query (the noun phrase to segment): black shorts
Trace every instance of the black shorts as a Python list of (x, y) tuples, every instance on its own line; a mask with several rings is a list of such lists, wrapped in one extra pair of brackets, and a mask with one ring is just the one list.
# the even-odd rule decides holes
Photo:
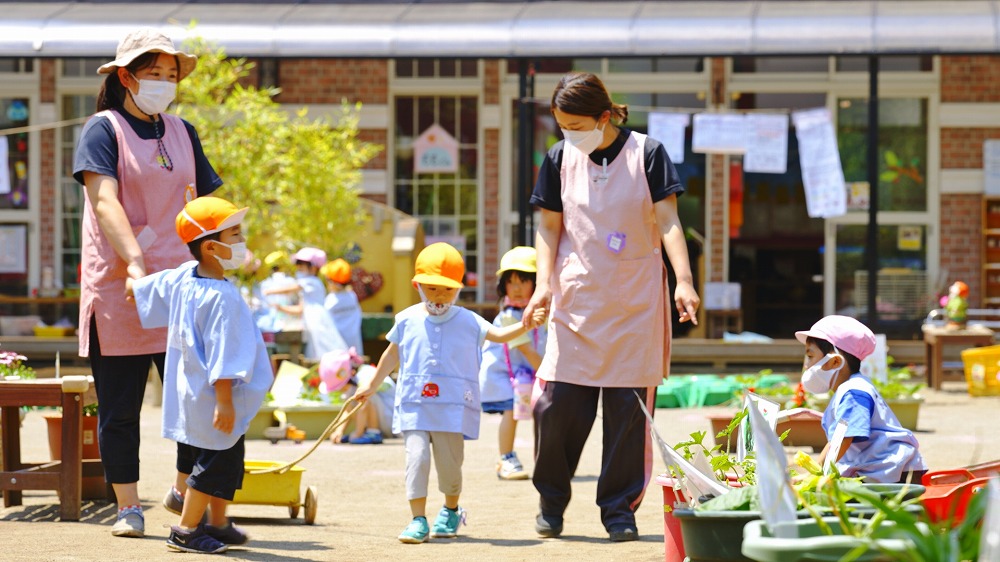
[(177, 443), (177, 471), (190, 475), (186, 481), (189, 487), (211, 496), (230, 501), (233, 499), (236, 490), (242, 487), (244, 474), (245, 436), (241, 436), (235, 445), (225, 450), (204, 449), (181, 443)]

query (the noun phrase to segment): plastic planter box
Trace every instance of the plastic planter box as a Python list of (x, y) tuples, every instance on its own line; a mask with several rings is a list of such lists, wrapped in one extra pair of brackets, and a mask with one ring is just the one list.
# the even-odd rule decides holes
[[(760, 562), (834, 562), (839, 560), (856, 547), (865, 543), (864, 539), (843, 535), (824, 535), (814, 519), (799, 519), (794, 524), (797, 528), (799, 538), (777, 538), (772, 536), (763, 520), (752, 521), (746, 525), (742, 548), (742, 552), (748, 559)], [(879, 548), (902, 554), (910, 544), (902, 539), (876, 539), (879, 549), (874, 546), (855, 560), (862, 561), (892, 561), (899, 557), (885, 554)], [(836, 517), (828, 517), (823, 519), (835, 533), (840, 532), (840, 526)], [(890, 522), (882, 522), (882, 526), (890, 525)]]

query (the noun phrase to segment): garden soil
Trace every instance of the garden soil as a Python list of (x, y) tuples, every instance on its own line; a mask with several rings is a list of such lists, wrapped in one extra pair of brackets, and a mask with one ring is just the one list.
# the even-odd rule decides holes
[[(435, 540), (419, 545), (403, 545), (395, 539), (411, 518), (404, 493), (404, 452), (400, 439), (390, 439), (380, 445), (335, 445), (325, 442), (303, 464), (302, 495), (308, 485), (318, 489), (318, 514), (314, 525), (304, 525), (302, 515), (290, 520), (287, 506), (233, 505), (230, 513), (252, 538), (248, 545), (232, 548), (224, 557), (229, 560), (270, 561), (503, 559), (508, 560), (664, 560), (662, 489), (651, 481), (636, 519), (642, 540), (629, 543), (610, 543), (600, 521), (595, 496), (601, 456), (602, 435), (600, 417), (591, 433), (573, 484), (574, 495), (566, 514), (563, 538), (541, 540), (533, 530), (538, 498), (530, 481), (498, 481), (494, 471), (498, 417), (484, 415), (480, 440), (466, 442), (462, 505), (468, 512), (468, 522), (457, 539)], [(149, 403), (143, 410), (140, 495), (145, 509), (146, 537), (142, 539), (115, 538), (109, 532), (115, 516), (114, 504), (85, 501), (81, 522), (60, 522), (55, 492), (25, 491), (24, 505), (0, 509), (1, 561), (178, 560), (192, 556), (169, 551), (165, 545), (170, 526), (179, 520), (159, 504), (173, 479), (174, 445), (160, 437), (160, 409)], [(943, 469), (1000, 459), (1000, 397), (970, 398), (964, 391), (964, 383), (947, 383), (942, 391), (924, 391), (927, 400), (920, 413), (918, 437), (924, 455), (932, 469)], [(694, 409), (662, 409), (655, 411), (657, 431), (671, 443), (685, 439), (692, 431), (709, 431), (708, 414), (723, 411), (721, 407)], [(22, 458), (35, 463), (48, 459), (45, 423), (39, 412), (29, 412), (22, 429)], [(298, 457), (311, 444), (284, 442), (274, 445), (264, 440), (247, 440), (247, 459), (286, 461)], [(532, 424), (523, 422), (518, 428), (516, 448), (527, 469), (531, 470)], [(432, 519), (443, 500), (432, 474), (428, 511)], [(654, 473), (663, 472), (663, 460), (654, 458)]]

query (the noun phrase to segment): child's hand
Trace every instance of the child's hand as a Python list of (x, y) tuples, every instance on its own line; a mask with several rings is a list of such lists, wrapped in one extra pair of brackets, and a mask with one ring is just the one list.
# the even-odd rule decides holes
[(534, 310), (532, 314), (529, 322), (528, 329), (533, 329), (539, 326), (544, 324), (547, 316), (547, 309), (544, 307), (539, 307)]
[(377, 389), (371, 387), (370, 382), (366, 382), (361, 384), (353, 396), (353, 398), (363, 403), (372, 395), (374, 394)]
[(134, 279), (130, 277), (127, 277), (125, 283), (125, 297), (127, 301), (134, 301), (134, 293), (133, 289)]
[(234, 426), (235, 416), (235, 412), (232, 404), (225, 404), (220, 402), (216, 405), (213, 423), (213, 427), (227, 434), (232, 433)]

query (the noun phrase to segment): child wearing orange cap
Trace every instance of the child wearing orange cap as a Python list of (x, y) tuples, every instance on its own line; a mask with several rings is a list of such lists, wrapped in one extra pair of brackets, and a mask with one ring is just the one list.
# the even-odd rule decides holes
[[(395, 324), (386, 337), (390, 344), (381, 357), (373, 380), (362, 382), (355, 396), (362, 401), (370, 397), (392, 371), (399, 367), (392, 430), (403, 435), (406, 454), (406, 488), (413, 519), (398, 537), (402, 543), (418, 544), (432, 538), (455, 537), (465, 515), (458, 502), (462, 486), (461, 467), (464, 455), (464, 439), (477, 439), (479, 433), (480, 401), (478, 376), (481, 350), (484, 341), (505, 342), (516, 338), (544, 320), (545, 311), (541, 308), (523, 324), (495, 327), (477, 314), (455, 305), (465, 272), (464, 260), (456, 248), (444, 243), (435, 243), (423, 249), (417, 257), (412, 283), (421, 296), (422, 303), (410, 307), (396, 315)], [(428, 483), (432, 454), (438, 476), (439, 488), (445, 496), (445, 503), (431, 528), (425, 516)]]
[(162, 271), (127, 283), (127, 291), (133, 296), (143, 328), (168, 327), (168, 338), (163, 385), (163, 436), (178, 442), (177, 471), (189, 474), (179, 526), (173, 526), (166, 544), (172, 549), (189, 552), (220, 553), (233, 544), (244, 544), (249, 537), (230, 523), (226, 515), (227, 507), (242, 484), (244, 469), (244, 436), (274, 378), (264, 342), (238, 287), (225, 279), (224, 272), (239, 268), (247, 251), (240, 223), (247, 212), (222, 199), (202, 196), (187, 203), (175, 220), (177, 233), (195, 258), (176, 269)]
[(324, 302), (325, 307), (332, 317), (337, 329), (348, 348), (353, 347), (358, 355), (364, 355), (363, 348), (361, 327), (362, 321), (362, 312), (358, 298), (351, 285), (352, 273), (350, 264), (342, 258), (338, 258), (323, 265), (320, 269), (320, 274), (329, 281), (329, 289)]

